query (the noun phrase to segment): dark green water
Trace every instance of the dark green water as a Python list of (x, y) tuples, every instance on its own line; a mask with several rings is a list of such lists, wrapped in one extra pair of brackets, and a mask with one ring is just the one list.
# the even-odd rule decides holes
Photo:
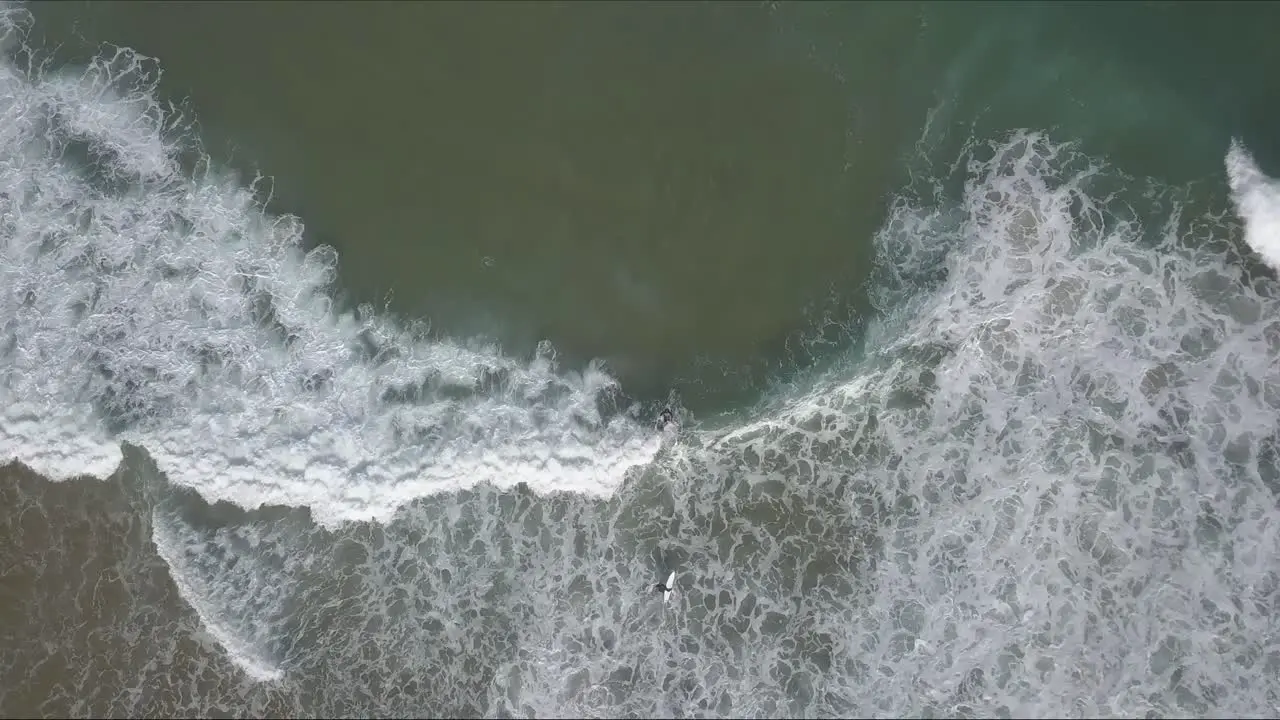
[[(1280, 290), (1243, 245), (1222, 162), (1233, 137), (1272, 175), (1280, 168), (1279, 3), (770, 3), (60, 2), (28, 5), (35, 22), (0, 74), (1, 180), (0, 454), (59, 480), (11, 466), (0, 480), (0, 586), (0, 715), (769, 716), (1270, 715), (1280, 706), (1276, 494)], [(185, 103), (199, 126), (185, 137), (240, 180), (164, 170), (181, 153), (126, 109), (154, 99)], [(82, 74), (84, 66), (119, 69), (108, 44), (131, 48), (164, 70), (156, 87)], [(662, 440), (628, 399), (665, 403), (674, 391), (686, 413), (680, 434)], [(283, 213), (301, 218), (303, 249), (336, 248), (333, 278), (324, 249), (295, 262)], [(681, 573), (674, 607), (662, 609), (643, 590), (671, 570)], [(243, 189), (257, 173), (271, 177), (267, 218), (255, 214)], [(373, 305), (349, 323), (311, 293), (322, 286), (346, 309)], [(618, 382), (623, 407), (587, 369), (598, 358)], [(560, 358), (555, 372), (530, 360), (548, 341)], [(414, 322), (430, 323), (430, 343), (395, 334)], [(51, 58), (41, 73), (26, 69), (27, 50)]]
[[(303, 216), (312, 242), (332, 243), (340, 251), (344, 288), (361, 301), (391, 300), (391, 308), (411, 317), (428, 317), (442, 334), (496, 336), (510, 352), (526, 354), (547, 338), (575, 365), (602, 356), (639, 393), (654, 395), (682, 376), (705, 379), (777, 356), (811, 304), (847, 315), (863, 302), (848, 280), (864, 276), (870, 263), (865, 240), (884, 216), (878, 197), (896, 180), (897, 156), (913, 131), (890, 112), (887, 126), (849, 127), (851, 97), (839, 81), (779, 37), (770, 11), (757, 5), (446, 3), (191, 3), (98, 5), (42, 5), (50, 26), (75, 24), (85, 36), (128, 45), (161, 60), (166, 92), (194, 100), (210, 148), (243, 168), (273, 175), (278, 206)], [(857, 132), (884, 139), (859, 145)]]
[[(1021, 127), (1053, 129), (1134, 173), (1180, 183), (1218, 172), (1222, 148), (1233, 133), (1259, 137), (1257, 153), (1271, 149), (1265, 130), (1275, 98), (1265, 74), (1279, 56), (1269, 36), (1278, 11), (1269, 3), (983, 4), (929, 3), (163, 3), (67, 2), (33, 6), (51, 42), (124, 45), (160, 60), (164, 95), (192, 101), (210, 152), (246, 172), (272, 176), (276, 209), (303, 217), (311, 243), (334, 245), (341, 255), (342, 287), (355, 302), (383, 303), (452, 337), (495, 337), (508, 352), (524, 355), (548, 338), (573, 366), (602, 357), (632, 392), (656, 397), (675, 385), (696, 408), (719, 408), (745, 386), (808, 359), (797, 346), (827, 319), (846, 327), (868, 313), (862, 287), (871, 265), (869, 245), (932, 110), (939, 131), (964, 139)], [(825, 338), (848, 343), (843, 327), (825, 327)]]

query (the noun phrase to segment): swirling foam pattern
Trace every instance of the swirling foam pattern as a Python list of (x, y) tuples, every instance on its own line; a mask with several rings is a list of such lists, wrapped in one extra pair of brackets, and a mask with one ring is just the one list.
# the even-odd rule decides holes
[[(1274, 245), (1275, 187), (1238, 145), (1226, 161), (1239, 219), (1182, 191), (1138, 182), (1076, 149), (1029, 131), (969, 146), (956, 166), (963, 188), (941, 179), (901, 193), (876, 241), (881, 269), (866, 350), (782, 390), (748, 422), (712, 432), (693, 430), (655, 464), (656, 440), (621, 416), (606, 420), (595, 407), (605, 375), (564, 376), (479, 350), (423, 341), (374, 314), (336, 315), (323, 291), (334, 270), (331, 253), (299, 254), (297, 224), (260, 213), (243, 187), (205, 172), (192, 181), (176, 167), (177, 124), (156, 105), (135, 56), (124, 52), (75, 75), (33, 72), (11, 59), (0, 70), (0, 219), (3, 223), (0, 453), (55, 476), (112, 471), (120, 439), (141, 445), (108, 480), (47, 483), (25, 475), (0, 488), (13, 571), (37, 592), (10, 605), (30, 622), (3, 627), (1, 707), (96, 715), (877, 716), (1269, 716), (1279, 711), (1280, 618), (1280, 283), (1259, 260)], [(647, 587), (675, 568), (678, 589), (665, 609)], [(73, 604), (81, 624), (62, 622), (55, 601)], [(618, 485), (625, 467), (647, 466)]]
[[(269, 502), (309, 506), (324, 520), (383, 517), (411, 498), (486, 482), (607, 495), (631, 467), (652, 459), (659, 440), (623, 417), (603, 418), (596, 404), (613, 389), (613, 380), (595, 366), (580, 374), (556, 374), (550, 352), (530, 364), (503, 357), (494, 350), (427, 340), (364, 307), (357, 313), (338, 312), (330, 296), (337, 254), (323, 246), (303, 255), (301, 223), (264, 214), (250, 189), (203, 167), (192, 180), (178, 169), (186, 118), (152, 96), (157, 73), (143, 57), (122, 49), (76, 74), (6, 63), (0, 71), (0, 231), (5, 239), (0, 264), (0, 355), (2, 359), (0, 457), (16, 457), (50, 477), (109, 473), (118, 462), (121, 439), (145, 445), (171, 480), (249, 507)], [(11, 9), (2, 18), (11, 34), (19, 11)]]

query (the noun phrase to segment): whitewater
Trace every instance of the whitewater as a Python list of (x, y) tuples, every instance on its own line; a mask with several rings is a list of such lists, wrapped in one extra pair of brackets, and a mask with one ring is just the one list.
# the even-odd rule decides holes
[(489, 349), (426, 341), (424, 330), (396, 327), (369, 309), (337, 312), (330, 293), (338, 258), (327, 246), (303, 253), (301, 222), (264, 215), (250, 188), (202, 166), (194, 180), (181, 175), (170, 139), (187, 131), (186, 118), (155, 100), (147, 59), (123, 50), (77, 73), (49, 73), (33, 84), (12, 64), (3, 73), (5, 227), (7, 409), (0, 451), (51, 477), (109, 473), (118, 463), (121, 439), (146, 446), (173, 481), (199, 488), (209, 497), (256, 506), (263, 503), (307, 505), (337, 520), (385, 516), (406, 499), (487, 481), (606, 494), (632, 466), (653, 458), (657, 442), (631, 424), (601, 418), (595, 403), (613, 381), (595, 367), (573, 375), (553, 373), (553, 356), (522, 364)]
[[(155, 556), (191, 613), (155, 622), (136, 591), (126, 644), (148, 658), (115, 685), (89, 676), (73, 714), (268, 714), (556, 716), (1137, 716), (1145, 713), (1255, 717), (1280, 713), (1280, 561), (1280, 282), (1280, 190), (1239, 142), (1227, 148), (1221, 203), (1127, 175), (1076, 145), (1033, 130), (970, 141), (941, 174), (919, 173), (895, 197), (876, 243), (875, 308), (864, 347), (778, 387), (741, 423), (662, 434), (601, 366), (559, 368), (550, 343), (534, 358), (505, 357), (496, 346), (444, 340), (373, 307), (341, 309), (335, 251), (304, 246), (302, 221), (264, 210), (259, 190), (201, 158), (193, 118), (156, 99), (157, 65), (128, 49), (102, 54), (86, 68), (51, 68), (24, 42), (25, 12), (0, 8), (5, 54), (0, 77), (0, 460), (20, 462), (53, 481), (110, 477), (138, 447), (147, 459), (125, 462), (152, 490), (134, 506), (149, 539), (115, 568), (128, 583)], [(164, 635), (214, 638), (213, 658), (186, 677)], [(671, 569), (678, 574), (670, 610), (646, 590)], [(186, 687), (161, 702), (148, 683)], [(54, 518), (58, 509), (30, 500), (26, 510)]]

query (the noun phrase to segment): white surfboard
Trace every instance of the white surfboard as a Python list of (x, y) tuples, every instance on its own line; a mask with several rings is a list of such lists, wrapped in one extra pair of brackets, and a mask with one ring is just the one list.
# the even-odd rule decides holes
[(672, 571), (664, 584), (668, 589), (664, 591), (664, 604), (668, 603), (671, 593), (671, 589), (674, 585), (675, 572)]

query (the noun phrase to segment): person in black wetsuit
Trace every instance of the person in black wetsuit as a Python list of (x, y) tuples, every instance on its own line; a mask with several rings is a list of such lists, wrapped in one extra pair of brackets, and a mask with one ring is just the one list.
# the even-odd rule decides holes
[(657, 422), (657, 427), (660, 431), (664, 429), (669, 425), (673, 425), (676, 421), (675, 415), (670, 407), (662, 409)]
[(658, 592), (669, 592), (673, 591), (673, 588), (668, 588), (665, 584), (660, 582), (653, 585), (653, 591)]

